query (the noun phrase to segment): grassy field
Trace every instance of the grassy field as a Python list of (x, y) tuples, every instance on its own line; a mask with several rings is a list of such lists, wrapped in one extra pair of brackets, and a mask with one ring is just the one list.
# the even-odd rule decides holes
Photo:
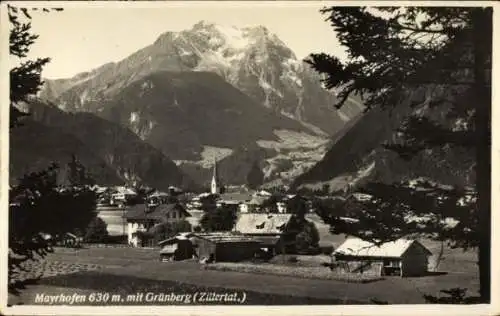
[[(51, 287), (64, 288), (68, 287), (79, 293), (90, 293), (94, 292), (109, 293), (110, 297), (118, 295), (124, 300), (115, 301), (113, 305), (146, 305), (150, 304), (159, 305), (172, 305), (199, 304), (201, 303), (206, 304), (225, 305), (229, 304), (264, 305), (325, 304), (329, 305), (342, 303), (340, 299), (329, 298), (300, 297), (289, 295), (260, 293), (255, 291), (251, 291), (239, 289), (229, 289), (218, 287), (210, 287), (167, 280), (156, 280), (127, 275), (118, 277), (113, 274), (109, 274), (101, 272), (83, 272), (59, 277), (54, 277), (43, 279), (39, 284)], [(242, 300), (238, 301), (227, 301), (223, 300), (198, 302), (193, 299), (196, 293), (216, 293), (221, 294), (228, 293), (232, 294), (235, 293)], [(185, 295), (191, 297), (181, 300), (174, 300), (148, 299), (146, 293)], [(143, 293), (144, 297), (136, 296), (132, 299), (126, 299), (130, 294), (134, 295), (137, 293)], [(92, 305), (106, 305), (110, 302), (88, 302)], [(363, 302), (353, 301), (349, 301), (350, 304), (363, 304)]]
[(220, 271), (232, 271), (259, 274), (266, 274), (288, 276), (307, 279), (334, 280), (352, 283), (366, 283), (384, 280), (381, 277), (358, 274), (341, 274), (333, 273), (327, 268), (319, 266), (297, 266), (273, 264), (234, 263), (230, 262), (221, 262), (208, 265), (206, 265), (204, 269)]
[[(440, 290), (456, 287), (469, 288), (469, 295), (476, 295), (479, 286), (475, 251), (466, 252), (445, 247), (442, 261), (438, 269), (442, 274), (411, 278), (387, 277), (380, 281), (369, 283), (349, 283), (337, 280), (316, 279), (285, 275), (276, 275), (231, 269), (223, 271), (209, 270), (193, 261), (163, 263), (159, 261), (158, 249), (122, 248), (57, 249), (55, 253), (49, 255), (44, 262), (30, 265), (31, 275), (43, 275), (37, 284), (28, 286), (19, 296), (9, 296), (9, 304), (34, 304), (36, 295), (40, 293), (50, 294), (75, 293), (86, 295), (97, 292), (104, 292), (124, 296), (140, 292), (164, 293), (168, 291), (193, 295), (197, 292), (210, 292), (223, 293), (228, 292), (246, 293), (245, 304), (287, 305), (292, 304), (354, 304), (369, 303), (373, 300), (384, 301), (393, 304), (415, 304), (424, 303), (423, 294), (439, 295)], [(313, 215), (307, 217), (316, 224), (321, 237), (320, 244), (337, 247), (345, 240), (345, 236), (331, 235), (328, 231), (328, 227)], [(328, 260), (328, 256), (299, 256), (303, 265), (315, 267)], [(439, 252), (441, 244), (428, 240), (421, 240), (435, 255)], [(119, 301), (115, 304), (174, 304), (171, 302)], [(320, 274), (329, 273), (329, 268), (319, 269), (315, 272)], [(200, 216), (194, 213), (191, 222), (196, 223)], [(274, 263), (279, 263), (281, 259), (276, 257)], [(180, 302), (175, 304), (194, 304)], [(86, 302), (96, 304), (100, 302)]]
[[(40, 269), (51, 266), (50, 273), (44, 275), (38, 284), (29, 286), (17, 297), (13, 296), (9, 297), (9, 304), (33, 304), (37, 293), (76, 293), (85, 295), (94, 292), (105, 292), (125, 295), (141, 292), (163, 293), (169, 291), (191, 294), (202, 291), (247, 293), (245, 304), (338, 304), (369, 303), (373, 300), (402, 304), (416, 303), (424, 303), (423, 294), (438, 295), (440, 290), (455, 287), (465, 287), (470, 289), (469, 295), (475, 295), (478, 287), (477, 273), (467, 261), (473, 259), (467, 253), (462, 256), (453, 257), (453, 253), (448, 253), (447, 260), (443, 261), (442, 267), (454, 267), (458, 271), (449, 271), (445, 274), (413, 278), (388, 277), (376, 282), (363, 284), (342, 282), (335, 280), (307, 279), (295, 277), (264, 274), (245, 273), (233, 271), (220, 271), (206, 270), (195, 261), (188, 261), (163, 263), (159, 261), (157, 250), (132, 248), (91, 248), (79, 250), (60, 249), (47, 257), (44, 264), (37, 265)], [(119, 302), (120, 304), (152, 304), (148, 302)], [(158, 304), (173, 304), (170, 302), (158, 302)], [(308, 260), (318, 260), (311, 256)]]

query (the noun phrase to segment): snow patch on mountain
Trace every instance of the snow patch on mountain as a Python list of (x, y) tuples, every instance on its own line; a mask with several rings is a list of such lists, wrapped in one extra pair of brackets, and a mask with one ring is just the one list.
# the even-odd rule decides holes
[(235, 49), (243, 49), (248, 46), (251, 42), (248, 37), (245, 37), (243, 31), (233, 26), (229, 27), (224, 26), (220, 25), (215, 25), (216, 30), (223, 36), (226, 45), (234, 48)]
[(265, 80), (264, 80), (262, 76), (260, 76), (259, 79), (259, 84), (263, 89), (266, 95), (266, 100), (268, 104), (269, 102), (269, 96), (273, 93), (277, 94), (280, 98), (283, 98), (283, 93), (282, 93), (274, 88), (270, 83)]
[(284, 61), (283, 62), (283, 71), (280, 77), (283, 80), (288, 80), (292, 82), (298, 86), (298, 87), (302, 87), (303, 85), (302, 81), (298, 76), (298, 72), (302, 71), (302, 65), (298, 60), (289, 58)]

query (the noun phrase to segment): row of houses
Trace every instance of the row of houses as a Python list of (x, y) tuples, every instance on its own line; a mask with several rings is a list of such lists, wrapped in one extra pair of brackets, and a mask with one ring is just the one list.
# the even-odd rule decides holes
[(187, 200), (186, 206), (189, 211), (198, 211), (203, 209), (204, 200), (209, 199), (214, 199), (218, 208), (225, 205), (234, 207), (240, 213), (262, 212), (285, 213), (291, 212), (288, 205), (295, 200), (301, 200), (309, 210), (312, 210), (312, 203), (306, 198), (297, 194), (274, 194), (264, 190), (255, 190), (241, 189), (238, 191), (228, 192), (212, 194), (213, 193), (204, 193), (194, 196)]
[(177, 196), (184, 192), (180, 189), (173, 186), (169, 186), (168, 192), (152, 189), (145, 189), (144, 192), (138, 192), (135, 188), (124, 186), (118, 186), (108, 187), (95, 185), (91, 188), (98, 196), (98, 207), (114, 206), (123, 207), (146, 202), (153, 200), (156, 203), (166, 203), (167, 199), (172, 196)]
[[(160, 242), (159, 245), (163, 247), (160, 253), (162, 258), (166, 260), (181, 260), (195, 257), (202, 262), (227, 261), (241, 261), (250, 259), (261, 253), (270, 257), (280, 253), (294, 253), (295, 238), (300, 229), (294, 225), (294, 214), (248, 213), (240, 213), (232, 231), (203, 233), (187, 232)], [(424, 274), (427, 270), (428, 258), (433, 254), (419, 242), (411, 239), (403, 239), (378, 245), (356, 238), (349, 238), (331, 254), (336, 259), (333, 269), (343, 272), (382, 275), (393, 275), (408, 276)], [(156, 224), (160, 222), (174, 222), (183, 220), (192, 215), (179, 204), (163, 204), (150, 209), (135, 207), (127, 213), (129, 243), (134, 246), (138, 246), (142, 243), (137, 232), (150, 230)]]
[[(141, 245), (140, 232), (145, 232), (149, 231), (156, 225), (163, 223), (171, 223), (184, 221), (192, 215), (179, 203), (172, 203), (170, 204), (141, 204), (130, 207), (124, 216), (127, 222), (127, 238), (130, 245), (137, 246)], [(278, 239), (286, 232), (286, 228), (290, 228), (290, 224), (293, 214), (250, 213), (240, 213), (233, 229), (236, 232), (262, 237), (260, 241), (268, 246), (277, 243)]]
[[(167, 258), (171, 260), (179, 260), (191, 258), (192, 254), (202, 262), (227, 261), (241, 261), (250, 259), (259, 253), (270, 257), (282, 252), (293, 251), (293, 246), (296, 234), (299, 233), (297, 227), (293, 225), (293, 214), (274, 214), (240, 213), (232, 231), (222, 232), (197, 233), (191, 232), (180, 234), (174, 237), (160, 242), (159, 245), (163, 247), (161, 254), (163, 258)], [(185, 250), (190, 247), (192, 250)], [(187, 239), (191, 243), (186, 243)]]

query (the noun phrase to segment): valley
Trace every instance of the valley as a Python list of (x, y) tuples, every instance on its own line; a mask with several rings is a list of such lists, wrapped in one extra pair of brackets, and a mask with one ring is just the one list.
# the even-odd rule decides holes
[[(240, 28), (223, 26), (202, 20), (190, 29), (162, 34), (155, 42), (118, 62), (109, 63), (67, 79), (47, 80), (38, 96), (38, 103), (51, 105), (67, 113), (85, 113), (88, 117), (92, 115), (127, 128), (146, 144), (160, 151), (166, 159), (170, 159), (190, 178), (199, 185), (205, 185), (210, 165), (214, 159), (220, 160), (221, 174), (229, 184), (245, 184), (245, 177), (252, 163), (257, 162), (265, 173), (265, 181), (273, 185), (289, 185), (295, 177), (305, 172), (322, 159), (328, 148), (330, 139), (353, 118), (357, 117), (363, 108), (358, 99), (349, 100), (343, 110), (334, 110), (335, 95), (322, 87), (318, 75), (304, 62), (296, 58), (292, 50), (267, 28), (259, 26)], [(137, 179), (151, 186), (151, 181), (133, 167), (120, 165), (107, 154), (101, 153), (101, 157), (123, 180)], [(54, 121), (45, 120), (44, 124), (57, 125)]]

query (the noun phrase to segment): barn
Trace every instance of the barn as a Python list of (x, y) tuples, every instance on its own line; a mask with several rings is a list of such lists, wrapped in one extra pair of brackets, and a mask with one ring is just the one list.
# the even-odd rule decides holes
[(190, 259), (194, 256), (194, 249), (192, 241), (192, 233), (181, 233), (173, 237), (162, 241), (157, 244), (162, 248), (160, 251), (160, 261), (174, 261)]
[(194, 234), (195, 251), (197, 256), (200, 260), (214, 262), (219, 261), (225, 261), (234, 262), (246, 260), (253, 258), (259, 247), (259, 242), (251, 238), (241, 235), (228, 232), (214, 232), (212, 233), (204, 233)]
[(349, 238), (340, 246), (334, 251), (335, 265), (338, 269), (345, 272), (384, 275), (398, 275), (402, 277), (426, 275), (427, 271), (429, 258), (432, 254), (426, 247), (416, 240), (412, 239), (400, 239), (378, 245), (358, 238)]

